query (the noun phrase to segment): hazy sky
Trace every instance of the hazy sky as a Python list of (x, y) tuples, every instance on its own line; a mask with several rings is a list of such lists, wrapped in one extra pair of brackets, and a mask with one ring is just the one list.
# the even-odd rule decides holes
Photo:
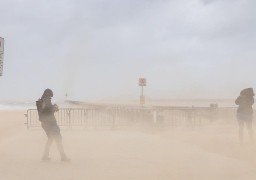
[(32, 100), (38, 98), (46, 87), (53, 89), (57, 99), (64, 98), (65, 92), (69, 94), (69, 99), (74, 99), (91, 101), (105, 99), (136, 99), (140, 94), (138, 83), (138, 77), (146, 77), (148, 82), (145, 92), (146, 97), (157, 98), (235, 98), (243, 87), (256, 87), (256, 0), (250, 0), (54, 0), (0, 0), (0, 37), (5, 38), (4, 73), (0, 80), (1, 91), (0, 100)]

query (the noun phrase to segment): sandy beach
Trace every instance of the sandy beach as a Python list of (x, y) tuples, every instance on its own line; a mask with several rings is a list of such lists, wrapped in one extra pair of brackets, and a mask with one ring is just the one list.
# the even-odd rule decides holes
[(152, 180), (185, 180), (189, 179), (198, 180), (239, 180), (241, 179), (252, 180), (256, 178), (255, 166), (256, 166), (256, 145), (250, 144), (247, 136), (243, 146), (238, 143), (236, 123), (230, 124), (224, 124), (219, 122), (215, 122), (207, 126), (195, 128), (181, 128), (165, 130), (151, 129), (145, 130), (87, 130), (75, 129), (71, 130), (63, 129), (62, 131), (63, 141), (66, 152), (72, 160), (68, 163), (61, 162), (55, 146), (52, 147), (51, 156), (52, 160), (48, 162), (41, 161), (41, 158), (46, 137), (44, 133), (40, 128), (27, 130), (24, 124), (25, 120), (24, 111), (0, 111), (0, 118), (1, 126), (0, 131), (0, 179), (7, 180), (32, 180), (36, 179), (45, 180), (82, 180), (86, 179), (95, 180), (100, 180), (104, 179), (113, 180), (139, 180), (143, 179)]

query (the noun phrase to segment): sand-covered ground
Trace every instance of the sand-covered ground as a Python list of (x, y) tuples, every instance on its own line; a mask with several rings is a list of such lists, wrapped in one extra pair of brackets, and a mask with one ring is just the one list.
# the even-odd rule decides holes
[(152, 128), (140, 130), (85, 130), (77, 129), (69, 130), (63, 129), (62, 134), (65, 148), (67, 155), (72, 159), (69, 163), (61, 162), (55, 146), (53, 146), (51, 153), (52, 160), (48, 162), (41, 161), (41, 158), (46, 137), (44, 133), (41, 129), (35, 129), (27, 130), (24, 124), (25, 120), (24, 111), (0, 111), (0, 180), (112, 180), (242, 180), (252, 180), (256, 179), (256, 145), (250, 143), (246, 135), (244, 145), (238, 144), (237, 131), (237, 125), (234, 120), (234, 124), (227, 124), (220, 121), (209, 125), (195, 128), (176, 128), (162, 131), (158, 129)]

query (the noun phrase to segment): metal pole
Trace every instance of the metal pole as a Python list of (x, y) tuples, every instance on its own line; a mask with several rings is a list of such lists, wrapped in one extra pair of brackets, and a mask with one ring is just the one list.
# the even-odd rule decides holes
[(144, 102), (143, 98), (144, 100), (143, 93), (143, 86), (140, 87), (142, 87), (141, 90), (141, 97), (140, 98), (142, 99), (140, 99), (142, 107), (144, 104)]

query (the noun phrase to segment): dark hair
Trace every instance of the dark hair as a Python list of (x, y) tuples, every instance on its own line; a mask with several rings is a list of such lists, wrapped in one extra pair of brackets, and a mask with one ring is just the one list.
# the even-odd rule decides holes
[(49, 98), (53, 97), (53, 91), (51, 89), (47, 88), (44, 92), (42, 96), (42, 98)]
[(253, 91), (253, 88), (245, 88), (247, 89), (243, 89), (240, 93), (240, 95), (249, 96), (254, 96), (255, 95)]

